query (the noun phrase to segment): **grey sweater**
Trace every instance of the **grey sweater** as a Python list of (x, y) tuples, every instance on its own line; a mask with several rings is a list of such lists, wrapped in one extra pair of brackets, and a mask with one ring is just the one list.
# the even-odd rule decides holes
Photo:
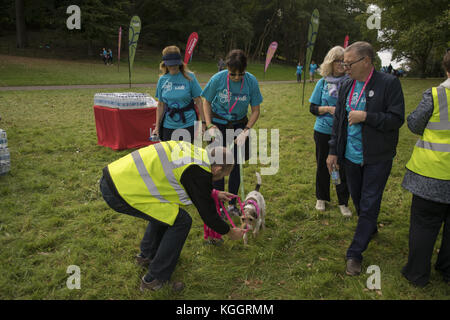
[[(406, 172), (403, 181), (402, 186), (413, 194), (428, 200), (441, 203), (450, 204), (450, 180), (441, 180), (423, 176), (406, 169)], [(407, 117), (408, 128), (414, 133), (421, 136), (423, 133), (433, 112), (434, 107), (432, 93), (430, 88), (423, 93), (423, 97), (417, 108)], [(450, 89), (450, 77), (445, 81), (439, 85)]]

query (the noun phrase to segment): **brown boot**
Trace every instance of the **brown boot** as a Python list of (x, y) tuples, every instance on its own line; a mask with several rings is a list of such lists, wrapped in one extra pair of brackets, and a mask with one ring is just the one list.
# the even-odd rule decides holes
[(346, 274), (350, 276), (356, 276), (360, 274), (361, 272), (361, 262), (355, 259), (349, 258), (347, 261), (346, 270)]
[[(157, 291), (161, 289), (165, 284), (168, 284), (168, 281), (161, 281), (157, 279), (156, 279), (150, 282), (146, 282), (143, 276), (141, 280), (140, 290), (143, 291), (148, 290)], [(173, 291), (178, 292), (183, 290), (184, 288), (184, 283), (182, 282), (173, 282), (172, 284), (171, 282), (172, 289)]]
[(147, 268), (148, 268), (150, 263), (151, 263), (151, 259), (147, 258), (142, 255), (142, 253), (140, 253), (135, 256), (136, 263), (142, 267)]

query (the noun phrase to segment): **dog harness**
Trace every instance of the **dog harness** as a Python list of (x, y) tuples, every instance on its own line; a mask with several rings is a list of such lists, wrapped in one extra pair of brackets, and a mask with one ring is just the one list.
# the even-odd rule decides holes
[[(234, 228), (236, 228), (236, 226), (232, 220), (224, 206), (222, 201), (220, 201), (218, 197), (219, 191), (220, 190), (213, 189), (211, 195), (215, 202), (216, 208), (218, 214), (221, 215), (220, 211), (221, 207), (222, 209), (229, 221), (233, 227)], [(241, 212), (243, 212), (243, 205), (241, 200), (239, 196), (235, 195), (234, 195), (230, 197), (237, 198), (238, 201), (241, 208)], [(248, 228), (244, 230), (244, 233), (248, 231)]]
[(256, 201), (255, 201), (251, 199), (250, 199), (246, 201), (244, 207), (247, 204), (251, 204), (256, 208), (257, 214), (257, 218), (259, 218), (260, 214), (260, 209)]

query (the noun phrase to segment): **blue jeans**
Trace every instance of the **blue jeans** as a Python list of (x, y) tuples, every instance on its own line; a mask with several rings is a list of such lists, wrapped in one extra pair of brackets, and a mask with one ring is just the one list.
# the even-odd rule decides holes
[(374, 164), (366, 164), (362, 166), (345, 159), (345, 171), (349, 190), (358, 215), (358, 221), (353, 240), (346, 254), (347, 259), (352, 258), (362, 261), (362, 254), (367, 248), (373, 234), (377, 233), (377, 223), (382, 197), (392, 166), (392, 160), (385, 161)]
[(122, 199), (114, 195), (111, 189), (106, 182), (103, 176), (100, 181), (100, 189), (107, 204), (115, 211), (144, 219), (149, 222), (140, 246), (142, 254), (153, 261), (150, 264), (148, 273), (145, 277), (146, 279), (153, 278), (163, 281), (169, 281), (175, 268), (192, 224), (192, 219), (188, 213), (180, 208), (176, 219), (172, 227), (147, 215), (132, 207)]

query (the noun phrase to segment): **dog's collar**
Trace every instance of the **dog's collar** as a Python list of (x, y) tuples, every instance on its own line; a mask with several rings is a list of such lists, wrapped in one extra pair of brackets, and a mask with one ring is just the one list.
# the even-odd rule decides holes
[(251, 199), (250, 199), (246, 201), (244, 207), (246, 204), (250, 204), (252, 205), (256, 208), (257, 214), (257, 218), (259, 218), (260, 214), (260, 209), (256, 201), (255, 201)]

